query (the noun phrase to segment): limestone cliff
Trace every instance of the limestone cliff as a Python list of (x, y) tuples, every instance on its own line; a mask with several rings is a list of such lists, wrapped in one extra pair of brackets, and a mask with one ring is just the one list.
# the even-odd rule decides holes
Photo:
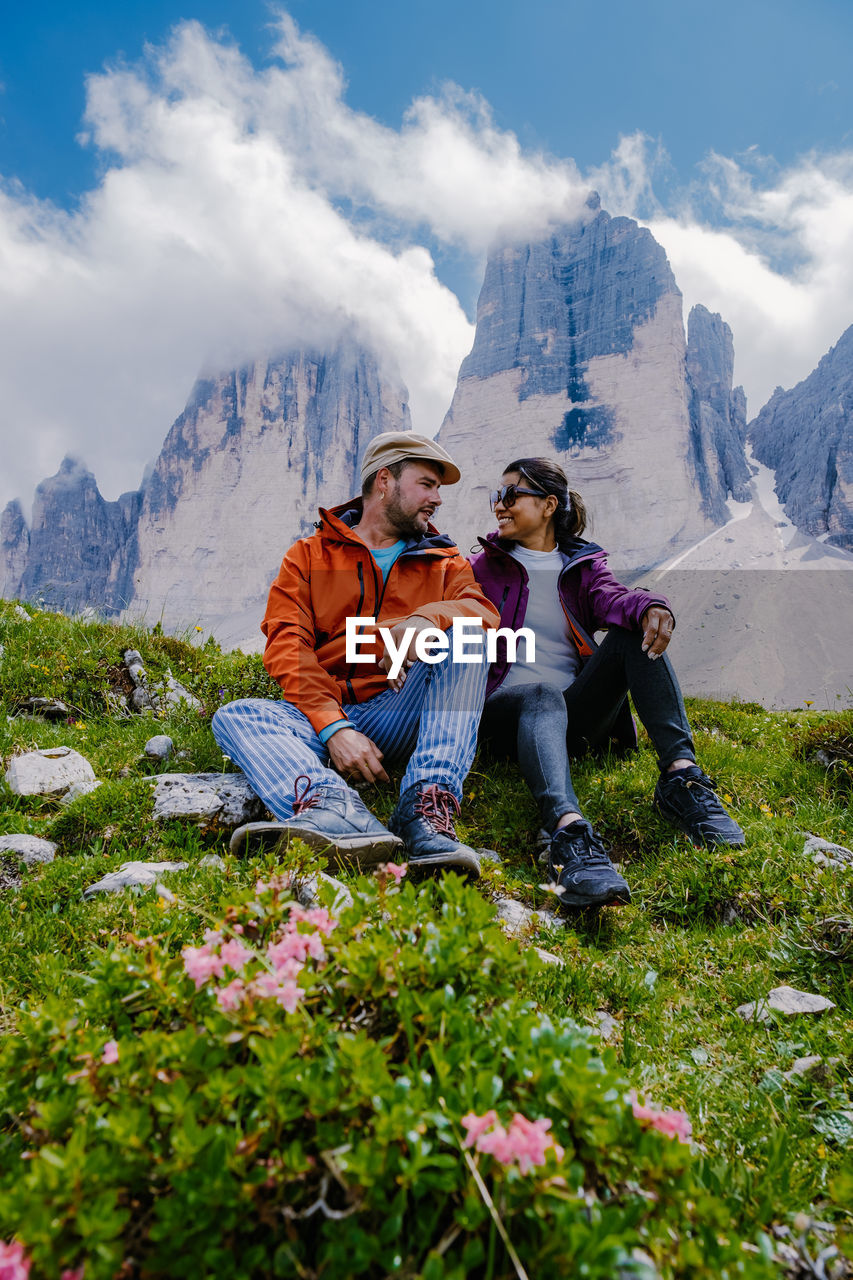
[(0, 515), (0, 598), (14, 598), (19, 594), (21, 581), (25, 569), (29, 547), (29, 532), (20, 502), (12, 499)]
[(688, 320), (687, 368), (690, 391), (691, 440), (697, 478), (708, 508), (719, 518), (726, 519), (722, 505), (729, 494), (738, 502), (750, 499), (750, 471), (744, 453), (746, 429), (746, 402), (742, 387), (732, 388), (734, 360), (732, 332), (721, 316), (698, 304), (692, 308)]
[(749, 435), (756, 458), (775, 470), (777, 494), (791, 520), (810, 534), (826, 537), (831, 544), (853, 552), (853, 329), (852, 325), (806, 379), (787, 392), (779, 388), (749, 426)]
[(196, 623), (208, 628), (250, 608), (259, 616), (284, 551), (296, 538), (312, 532), (318, 506), (346, 500), (360, 490), (359, 461), (370, 439), (381, 431), (410, 429), (406, 389), (395, 379), (383, 375), (375, 359), (353, 341), (344, 341), (328, 354), (295, 353), (197, 382), (186, 408), (171, 428), (144, 492), (138, 528), (133, 611), (169, 626)]
[[(662, 247), (632, 219), (610, 217), (592, 196), (584, 218), (538, 243), (504, 246), (490, 256), (479, 301), (474, 348), (461, 367), (456, 393), (438, 438), (463, 468), (463, 482), (447, 493), (444, 524), (465, 547), (492, 524), (485, 496), (507, 462), (522, 455), (551, 455), (561, 461), (594, 515), (593, 535), (610, 549), (617, 564), (638, 567), (652, 565), (703, 537), (726, 518), (725, 497), (742, 475), (734, 456), (722, 462), (716, 452), (715, 437), (701, 409), (713, 378), (694, 389), (688, 371), (681, 296)], [(720, 372), (720, 397), (731, 397), (731, 373), (719, 353), (705, 361), (694, 349), (695, 368)], [(737, 454), (736, 437), (726, 435), (726, 447)]]
[(36, 490), (25, 563), (16, 591), (25, 599), (42, 599), (47, 606), (73, 612), (90, 605), (109, 614), (121, 609), (129, 600), (128, 561), (140, 501), (137, 493), (124, 494), (115, 502), (107, 502), (99, 492), (95, 478), (79, 460), (66, 456), (57, 474), (43, 481)]

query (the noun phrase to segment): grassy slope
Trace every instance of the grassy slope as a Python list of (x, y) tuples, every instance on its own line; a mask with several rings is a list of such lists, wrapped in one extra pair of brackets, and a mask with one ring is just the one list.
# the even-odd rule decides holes
[[(769, 713), (752, 704), (690, 703), (701, 762), (729, 795), (748, 840), (745, 850), (699, 851), (657, 819), (649, 805), (656, 769), (647, 741), (629, 759), (579, 761), (576, 778), (587, 813), (613, 845), (635, 894), (632, 907), (573, 918), (566, 929), (537, 939), (567, 962), (539, 979), (542, 1004), (594, 1024), (597, 1009), (616, 1019), (611, 1046), (640, 1092), (688, 1112), (711, 1166), (721, 1154), (733, 1161), (725, 1176), (743, 1204), (744, 1222), (770, 1224), (812, 1206), (822, 1217), (843, 1220), (853, 1199), (851, 1047), (853, 1043), (853, 874), (819, 869), (802, 853), (804, 830), (853, 846), (851, 809), (853, 714)], [(24, 831), (58, 840), (62, 857), (26, 876), (20, 892), (0, 894), (0, 1026), (13, 1027), (20, 1002), (37, 1002), (47, 991), (79, 990), (87, 954), (110, 937), (156, 933), (188, 938), (186, 913), (166, 912), (153, 894), (122, 894), (83, 904), (79, 893), (90, 882), (127, 859), (193, 858), (210, 849), (226, 854), (227, 839), (176, 822), (155, 827), (150, 818), (150, 776), (155, 768), (141, 758), (144, 741), (155, 732), (169, 732), (183, 756), (160, 771), (227, 768), (209, 732), (209, 716), (220, 701), (252, 693), (275, 695), (257, 658), (221, 654), (212, 643), (198, 647), (132, 629), (37, 614), (29, 624), (15, 619), (12, 606), (0, 602), (0, 754), (4, 760), (26, 748), (65, 744), (87, 756), (104, 786), (67, 809), (50, 798), (16, 798), (0, 786), (0, 834)], [(533, 905), (546, 902), (535, 852), (536, 812), (512, 765), (480, 757), (470, 774), (463, 832), (473, 844), (495, 847), (505, 860), (481, 881), (485, 894), (509, 892)], [(139, 648), (151, 675), (169, 668), (204, 700), (203, 714), (180, 711), (163, 720), (110, 715), (105, 693), (120, 686), (120, 657), (125, 647)], [(838, 1006), (832, 1014), (746, 1026), (733, 1010), (783, 983), (829, 996)], [(249, 882), (257, 870), (226, 856), (227, 871), (196, 870), (171, 876), (169, 884), (210, 919), (222, 915), (232, 884)], [(49, 723), (15, 714), (27, 695), (62, 697), (70, 707), (69, 722)], [(818, 1079), (784, 1080), (794, 1059), (812, 1054), (843, 1061)], [(394, 803), (388, 791), (364, 796), (382, 817)], [(828, 769), (809, 757), (823, 743), (836, 763)]]

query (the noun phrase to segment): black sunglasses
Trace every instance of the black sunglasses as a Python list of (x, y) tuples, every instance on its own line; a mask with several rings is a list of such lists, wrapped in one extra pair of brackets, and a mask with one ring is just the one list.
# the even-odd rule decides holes
[(492, 511), (494, 511), (499, 502), (507, 510), (515, 504), (517, 497), (524, 495), (545, 497), (549, 496), (540, 490), (534, 490), (514, 484), (509, 484), (491, 492), (489, 498)]

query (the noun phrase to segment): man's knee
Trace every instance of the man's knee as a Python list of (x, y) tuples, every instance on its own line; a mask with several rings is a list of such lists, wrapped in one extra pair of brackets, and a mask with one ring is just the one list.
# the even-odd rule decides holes
[(245, 712), (244, 704), (247, 700), (242, 699), (225, 704), (217, 709), (212, 718), (211, 727), (215, 740), (219, 743), (222, 738), (229, 737), (233, 727), (240, 719), (244, 718)]

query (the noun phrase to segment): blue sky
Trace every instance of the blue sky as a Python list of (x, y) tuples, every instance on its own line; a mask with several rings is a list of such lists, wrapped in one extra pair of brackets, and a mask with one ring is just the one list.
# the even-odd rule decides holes
[(599, 5), (533, 0), (410, 0), (406, 4), (292, 0), (285, 12), (257, 2), (47, 3), (6, 12), (0, 58), (0, 256), (8, 289), (0, 302), (1, 439), (14, 459), (0, 487), (0, 499), (28, 497), (37, 478), (55, 471), (66, 448), (85, 457), (108, 496), (137, 485), (201, 367), (249, 357), (276, 342), (319, 338), (346, 313), (372, 341), (387, 344), (411, 390), (417, 427), (436, 430), (470, 341), (474, 302), (488, 245), (503, 235), (537, 235), (571, 212), (590, 185), (600, 188), (606, 209), (644, 219), (666, 248), (688, 305), (703, 300), (733, 325), (739, 376), (755, 413), (774, 386), (802, 378), (853, 319), (853, 10), (848, 0), (722, 0), (712, 5), (667, 0)]
[[(287, 7), (302, 27), (313, 32), (345, 67), (350, 105), (396, 127), (413, 98), (449, 80), (484, 94), (500, 126), (514, 131), (524, 144), (572, 157), (583, 167), (602, 163), (623, 134), (641, 131), (663, 140), (678, 176), (685, 182), (710, 149), (732, 156), (754, 147), (783, 165), (810, 148), (834, 149), (849, 143), (853, 132), (853, 7), (848, 0), (721, 0), (703, 5), (685, 0), (612, 0), (605, 6), (556, 0), (410, 0), (406, 3), (296, 0)], [(144, 3), (49, 0), (36, 6), (8, 6), (0, 55), (0, 173), (64, 205), (91, 185), (97, 173), (97, 155), (75, 142), (85, 105), (85, 76), (110, 62), (138, 59), (145, 41), (159, 43), (174, 23), (194, 16), (212, 30), (226, 29), (259, 66), (269, 56), (270, 5), (252, 0), (230, 3), (148, 0)]]

